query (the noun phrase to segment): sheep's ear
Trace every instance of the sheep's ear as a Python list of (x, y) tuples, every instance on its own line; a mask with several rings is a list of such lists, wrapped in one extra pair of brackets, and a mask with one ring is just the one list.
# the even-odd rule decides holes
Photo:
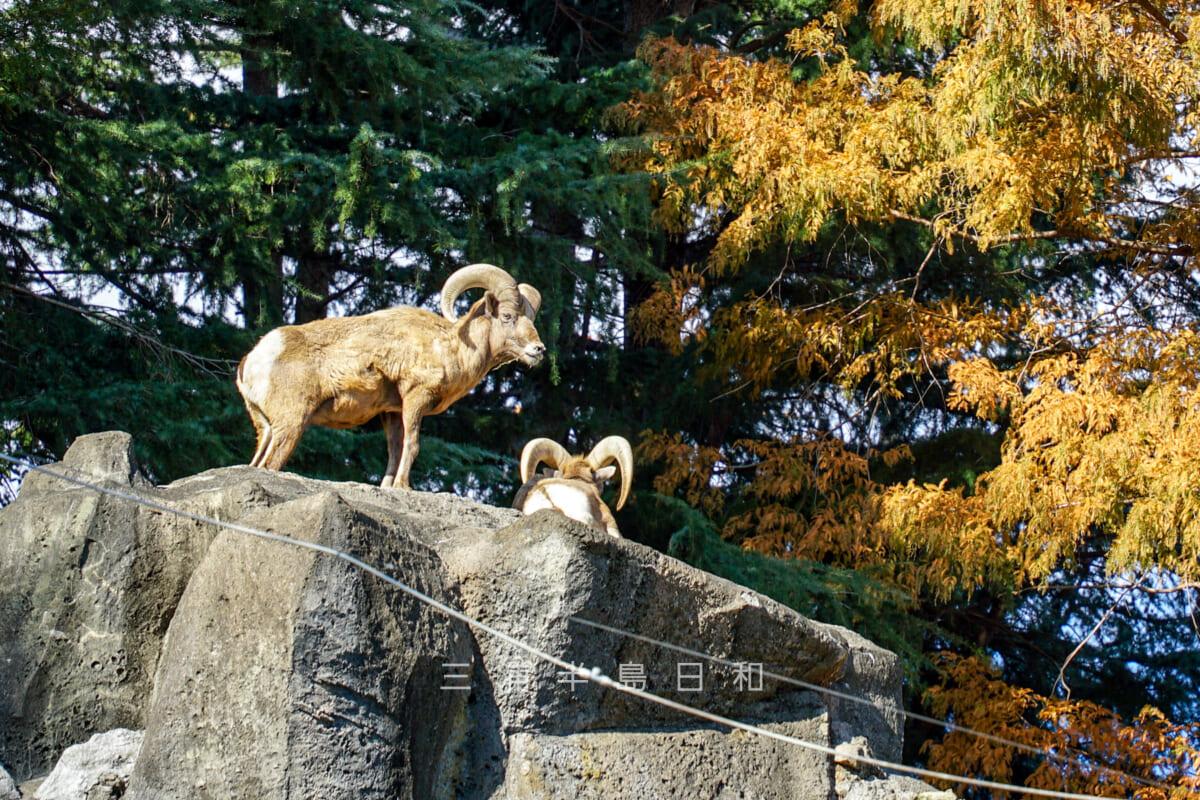
[(483, 299), (486, 312), (489, 317), (494, 317), (498, 315), (499, 300), (495, 293), (490, 290), (485, 292)]
[(617, 466), (612, 465), (607, 467), (602, 468), (595, 471), (595, 475), (597, 483), (603, 483), (613, 478), (617, 471)]

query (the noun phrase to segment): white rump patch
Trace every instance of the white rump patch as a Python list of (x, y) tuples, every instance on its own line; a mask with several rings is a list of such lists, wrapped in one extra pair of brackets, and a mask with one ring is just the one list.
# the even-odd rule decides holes
[(269, 393), (271, 376), (274, 366), (284, 347), (282, 334), (277, 330), (273, 330), (264, 336), (248, 355), (243, 366), (239, 387), (245, 399), (256, 405), (261, 405)]
[(594, 499), (590, 493), (581, 488), (559, 483), (543, 483), (534, 487), (527, 496), (524, 505), (525, 514), (530, 514), (543, 509), (556, 510), (568, 517), (585, 524), (592, 524), (600, 521), (592, 516), (592, 506)]

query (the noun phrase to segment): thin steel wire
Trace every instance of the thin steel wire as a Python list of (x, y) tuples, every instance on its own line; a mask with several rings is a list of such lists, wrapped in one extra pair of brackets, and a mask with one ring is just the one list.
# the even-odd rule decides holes
[[(942, 720), (898, 707), (885, 707), (869, 699), (831, 688), (763, 669), (761, 676), (833, 697), (887, 711), (898, 712), (907, 718), (931, 723), (944, 728), (948, 732), (959, 732), (1055, 760), (1064, 763), (1077, 763), (1080, 757), (1094, 757), (1085, 752), (1056, 753), (1010, 739), (960, 726), (947, 720)], [(567, 619), (580, 624), (654, 645), (736, 669), (746, 665), (720, 657), (576, 616), (571, 616)], [(1166, 784), (1138, 777), (1104, 765), (1094, 764), (1093, 768), (1145, 785), (1163, 789), (1170, 789)]]
[[(267, 540), (323, 553), (342, 560), (378, 578), (444, 614), (576, 676), (613, 690), (714, 723), (815, 751), (830, 756), (839, 755), (835, 749), (693, 707), (620, 683), (602, 672), (599, 667), (587, 668), (572, 664), (474, 618), (413, 588), (353, 555), (334, 548), (193, 513), (130, 493), (108, 487), (1, 453), (0, 459), (58, 479), (162, 512)], [(1015, 792), (1031, 796), (1058, 798), (1062, 800), (1092, 800), (1103, 795), (1086, 795), (1012, 785), (904, 765), (865, 755), (855, 755), (856, 761), (888, 770), (922, 778), (960, 783), (994, 791)]]

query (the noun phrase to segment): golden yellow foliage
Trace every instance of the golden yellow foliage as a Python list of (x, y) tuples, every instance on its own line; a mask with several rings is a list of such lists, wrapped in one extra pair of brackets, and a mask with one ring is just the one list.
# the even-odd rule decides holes
[(653, 480), (654, 490), (667, 495), (680, 494), (686, 502), (712, 516), (720, 511), (724, 502), (724, 496), (712, 483), (724, 456), (718, 448), (694, 446), (684, 442), (680, 434), (668, 435), (646, 431), (638, 448), (638, 457), (662, 462), (666, 468)]
[(710, 264), (719, 271), (735, 269), (755, 250), (776, 239), (811, 240), (836, 209), (852, 220), (912, 219), (929, 226), (952, 247), (953, 236), (970, 238), (982, 247), (1028, 238), (1070, 238), (1120, 252), (1191, 255), (1200, 239), (1193, 207), (1161, 196), (1163, 213), (1136, 239), (1126, 235), (1132, 204), (1140, 201), (1140, 178), (1180, 168), (1198, 145), (1200, 76), (1190, 34), (1197, 12), (1171, 7), (1169, 18), (1150, 3), (1101, 4), (1046, 0), (1007, 3), (994, 0), (885, 0), (874, 6), (878, 28), (906, 33), (924, 47), (948, 50), (928, 81), (856, 68), (841, 43), (841, 20), (833, 14), (791, 34), (788, 42), (797, 59), (814, 59), (822, 66), (818, 78), (800, 84), (787, 63), (754, 61), (668, 40), (649, 40), (641, 52), (659, 80), (654, 90), (632, 98), (617, 116), (649, 133), (649, 144), (630, 165), (661, 174), (659, 214), (677, 230), (691, 225), (698, 211), (714, 222), (727, 212), (733, 217), (721, 230)]
[(903, 294), (895, 293), (875, 298), (847, 311), (825, 307), (813, 310), (781, 308), (778, 304), (757, 300), (734, 305), (715, 314), (712, 327), (723, 333), (713, 345), (715, 363), (702, 377), (709, 377), (735, 368), (746, 392), (757, 393), (779, 379), (779, 370), (803, 379), (823, 379), (849, 390), (862, 389), (888, 397), (899, 396), (898, 386), (905, 378), (928, 374), (937, 366), (966, 357), (1004, 339), (1025, 324), (1023, 310), (991, 310), (972, 300), (949, 297), (930, 305), (920, 303)]
[[(664, 80), (659, 92), (637, 96), (620, 110), (622, 118), (655, 131), (652, 145), (631, 166), (664, 173), (658, 212), (662, 223), (677, 230), (691, 224), (699, 208), (715, 223), (723, 209), (739, 208), (737, 218), (722, 231), (711, 260), (719, 272), (737, 267), (752, 249), (775, 238), (811, 239), (835, 206), (847, 209), (852, 217), (880, 218), (893, 206), (911, 206), (929, 196), (917, 180), (912, 187), (901, 187), (891, 174), (911, 164), (915, 146), (906, 129), (925, 90), (917, 82), (886, 80), (878, 84), (842, 60), (812, 85), (795, 84), (787, 64), (754, 62), (722, 57), (713, 49), (687, 47), (667, 39), (647, 43), (642, 53)], [(807, 52), (838, 47), (822, 29), (814, 26), (794, 42)], [(886, 95), (892, 102), (882, 107), (863, 99), (866, 95)], [(686, 180), (673, 180), (668, 173), (685, 166)]]
[[(787, 446), (758, 440), (738, 440), (720, 448), (688, 445), (680, 437), (646, 432), (639, 449), (640, 457), (665, 464), (665, 470), (655, 478), (655, 489), (666, 494), (676, 494), (710, 514), (722, 509), (724, 496), (718, 488), (724, 476), (736, 471), (752, 471), (750, 508), (735, 511), (727, 518), (724, 534), (764, 553), (825, 560), (836, 554), (844, 564), (867, 558), (879, 548), (861, 540), (867, 533), (863, 492), (871, 486), (866, 474), (866, 459), (849, 452), (838, 441), (827, 438)], [(797, 496), (804, 498), (804, 512), (793, 506)], [(858, 515), (860, 525), (847, 525), (845, 521)]]
[[(758, 304), (738, 306), (746, 324), (727, 333), (718, 346), (719, 362), (737, 364), (746, 387), (767, 386), (784, 368), (804, 377), (815, 371), (848, 387), (872, 386), (874, 392), (892, 392), (903, 375), (950, 362), (951, 403), (993, 421), (1003, 413), (1009, 422), (1000, 465), (979, 477), (974, 493), (938, 485), (879, 486), (869, 479), (866, 460), (829, 436), (792, 444), (744, 439), (719, 447), (694, 447), (675, 437), (649, 436), (643, 445), (643, 456), (669, 465), (654, 485), (713, 514), (725, 511), (725, 536), (769, 555), (800, 557), (848, 565), (899, 564), (895, 578), (905, 589), (938, 600), (975, 588), (1026, 585), (1072, 564), (1073, 554), (1090, 536), (1110, 537), (1106, 568), (1113, 574), (1141, 573), (1156, 568), (1171, 570), (1188, 586), (1200, 583), (1200, 364), (1200, 333), (1189, 328), (1174, 335), (1128, 331), (1081, 354), (1052, 352), (1005, 370), (978, 354), (979, 343), (997, 338), (1024, 314), (959, 323), (944, 303), (933, 311), (896, 301), (904, 313), (890, 319), (887, 302), (872, 306), (873, 318), (850, 325)], [(738, 468), (747, 478), (746, 509), (727, 511), (715, 476)]]
[[(792, 444), (744, 439), (719, 447), (689, 445), (678, 435), (644, 433), (638, 457), (664, 467), (653, 483), (658, 492), (679, 496), (711, 516), (723, 516), (722, 536), (749, 549), (776, 557), (806, 559), (843, 567), (868, 568), (912, 596), (946, 601), (953, 593), (1007, 585), (1014, 571), (1007, 551), (997, 542), (976, 498), (939, 487), (889, 489), (869, 479), (868, 457), (851, 452), (837, 439), (827, 436)], [(743, 472), (747, 487), (737, 507), (727, 507), (720, 486), (734, 472)], [(889, 461), (906, 458), (905, 448), (867, 455)]]
[(983, 495), (966, 496), (961, 488), (949, 489), (943, 486), (910, 484), (880, 490), (878, 500), (888, 559), (909, 565), (905, 574), (909, 579), (901, 584), (918, 596), (945, 603), (957, 592), (969, 594), (982, 588), (997, 589), (1011, 585), (1014, 572), (1013, 556), (1001, 537), (997, 536), (985, 509)]
[[(1174, 571), (1185, 582), (1196, 583), (1200, 576), (1200, 402), (1196, 359), (1200, 352), (1200, 335), (1188, 328), (1174, 335), (1129, 331), (1080, 355), (1072, 353), (1048, 357), (1006, 372), (980, 358), (951, 371), (958, 403), (975, 405), (983, 416), (992, 417), (1000, 399), (1010, 410), (1011, 422), (1000, 465), (980, 480), (973, 522), (986, 525), (1006, 541), (1024, 579), (1037, 579), (1068, 563), (1081, 540), (1101, 532), (1114, 538), (1106, 560), (1111, 573), (1137, 573), (1157, 567)], [(896, 497), (911, 493), (909, 489), (896, 491)]]
[[(819, 75), (802, 83), (781, 60), (763, 63), (669, 40), (650, 40), (642, 52), (658, 78), (657, 88), (626, 103), (619, 113), (650, 135), (635, 165), (661, 174), (659, 213), (679, 230), (708, 223), (719, 236), (707, 268), (715, 276), (739, 268), (755, 249), (773, 241), (811, 240), (835, 209), (854, 219), (907, 219), (927, 224), (945, 246), (961, 236), (983, 246), (1029, 238), (1065, 238), (1137, 257), (1143, 274), (1152, 274), (1164, 254), (1190, 255), (1200, 240), (1200, 214), (1183, 189), (1158, 180), (1161, 210), (1132, 238), (1126, 226), (1145, 180), (1190, 156), (1200, 143), (1200, 79), (1192, 33), (1198, 13), (1188, 6), (1053, 0), (883, 0), (874, 6), (875, 23), (945, 54), (927, 80), (867, 72), (855, 66), (841, 43), (843, 17), (831, 15), (792, 33), (788, 43), (796, 58), (819, 62)], [(953, 297), (925, 303), (907, 293), (872, 296), (857, 306), (787, 307), (760, 297), (713, 311), (705, 381), (729, 380), (733, 393), (751, 397), (784, 380), (833, 384), (863, 400), (896, 398), (914, 378), (948, 376), (947, 406), (1009, 427), (1001, 466), (980, 478), (972, 495), (935, 486), (877, 487), (852, 481), (854, 503), (824, 484), (815, 505), (799, 501), (819, 479), (795, 448), (828, 447), (828, 443), (774, 444), (779, 460), (759, 454), (755, 509), (727, 520), (726, 533), (768, 553), (818, 553), (796, 526), (816, 527), (838, 559), (887, 551), (887, 558), (931, 558), (929, 579), (946, 581), (934, 595), (994, 583), (1006, 568), (1017, 586), (1069, 564), (1078, 545), (1100, 532), (1114, 536), (1107, 567), (1116, 573), (1165, 567), (1192, 584), (1200, 579), (1200, 420), (1196, 405), (1195, 330), (1098, 330), (1043, 299), (1010, 309)], [(686, 287), (697, 286), (694, 274), (670, 287), (647, 309), (647, 327), (679, 346)], [(1030, 355), (1007, 369), (992, 362), (992, 348), (1010, 345)], [(687, 492), (714, 507), (716, 489), (691, 486)]]
[(635, 340), (640, 343), (654, 342), (661, 345), (669, 352), (678, 355), (687, 339), (694, 338), (703, 339), (706, 330), (700, 323), (695, 293), (704, 287), (703, 276), (684, 268), (671, 276), (667, 282), (658, 286), (652, 295), (635, 307), (630, 314), (631, 331)]

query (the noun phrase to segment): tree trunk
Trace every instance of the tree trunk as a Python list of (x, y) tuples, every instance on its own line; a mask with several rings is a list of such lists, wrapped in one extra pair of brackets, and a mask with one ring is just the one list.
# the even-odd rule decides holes
[(333, 254), (316, 252), (315, 248), (310, 246), (298, 257), (296, 281), (300, 291), (296, 300), (295, 323), (301, 324), (327, 316), (330, 286), (337, 269), (337, 258)]

